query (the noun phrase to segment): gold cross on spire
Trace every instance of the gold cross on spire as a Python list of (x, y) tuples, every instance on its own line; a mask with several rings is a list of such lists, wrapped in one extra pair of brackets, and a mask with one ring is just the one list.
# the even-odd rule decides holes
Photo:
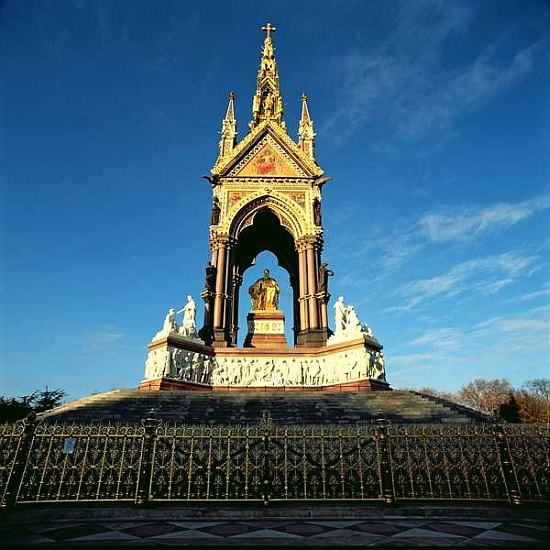
[(270, 36), (271, 32), (275, 32), (277, 30), (276, 27), (272, 26), (271, 23), (268, 23), (260, 29), (265, 32), (266, 32), (266, 38), (270, 38)]

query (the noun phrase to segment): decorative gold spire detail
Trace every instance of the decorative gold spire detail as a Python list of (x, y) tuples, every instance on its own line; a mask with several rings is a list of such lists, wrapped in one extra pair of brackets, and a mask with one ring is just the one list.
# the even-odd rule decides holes
[(274, 121), (285, 129), (285, 124), (282, 119), (283, 111), (283, 105), (281, 96), (279, 90), (279, 79), (272, 38), (271, 33), (277, 29), (268, 23), (262, 27), (262, 31), (266, 32), (257, 80), (257, 87), (253, 102), (253, 116), (250, 126), (251, 130), (263, 121), (267, 120)]
[(309, 113), (307, 101), (307, 95), (304, 93), (301, 98), (302, 102), (301, 118), (299, 123), (298, 134), (299, 138), (298, 145), (310, 158), (314, 159), (314, 139), (316, 135), (313, 128), (313, 123)]
[(233, 151), (236, 143), (237, 130), (236, 129), (236, 122), (234, 110), (234, 103), (235, 95), (232, 89), (229, 94), (229, 98), (228, 105), (225, 117), (222, 122), (222, 128), (220, 133), (219, 152), (219, 158), (223, 158)]

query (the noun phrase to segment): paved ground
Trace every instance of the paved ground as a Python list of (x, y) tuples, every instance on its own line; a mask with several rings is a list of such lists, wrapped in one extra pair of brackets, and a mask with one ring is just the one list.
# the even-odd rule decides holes
[(127, 544), (234, 546), (343, 546), (474, 546), (521, 547), (548, 544), (548, 526), (540, 516), (536, 519), (515, 517), (497, 519), (489, 518), (452, 520), (403, 517), (383, 517), (344, 519), (250, 519), (204, 520), (194, 519), (169, 521), (143, 520), (130, 521), (97, 519), (93, 520), (43, 520), (17, 525), (0, 524), (0, 546), (25, 545), (83, 545)]

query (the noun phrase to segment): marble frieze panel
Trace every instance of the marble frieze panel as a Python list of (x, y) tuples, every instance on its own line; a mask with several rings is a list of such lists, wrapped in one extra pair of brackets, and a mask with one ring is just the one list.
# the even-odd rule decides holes
[(322, 353), (313, 352), (309, 354), (289, 349), (286, 353), (264, 350), (260, 353), (249, 350), (234, 349), (229, 352), (214, 354), (209, 347), (197, 345), (195, 341), (179, 337), (164, 337), (160, 342), (151, 341), (145, 369), (145, 381), (164, 377), (188, 382), (216, 386), (255, 387), (306, 386), (323, 386), (335, 384), (342, 384), (369, 379), (385, 381), (385, 360), (380, 350), (369, 346), (365, 340), (361, 339), (342, 345), (325, 347)]

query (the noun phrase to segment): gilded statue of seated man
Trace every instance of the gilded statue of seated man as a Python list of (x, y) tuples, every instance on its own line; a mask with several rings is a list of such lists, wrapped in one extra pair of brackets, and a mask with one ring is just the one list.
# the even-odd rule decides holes
[(268, 269), (265, 269), (263, 277), (257, 280), (254, 284), (249, 287), (249, 291), (252, 301), (252, 310), (277, 310), (280, 291), (280, 287), (274, 279), (270, 277), (270, 273)]

